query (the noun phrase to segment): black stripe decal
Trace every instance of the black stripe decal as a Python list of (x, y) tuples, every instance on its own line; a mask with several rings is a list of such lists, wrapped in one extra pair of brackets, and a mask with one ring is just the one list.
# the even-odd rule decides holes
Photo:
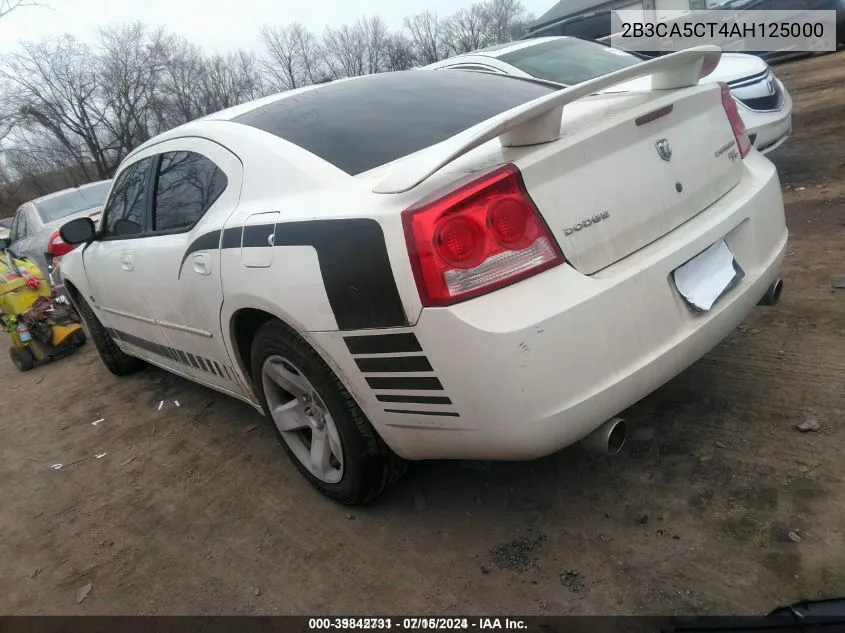
[[(242, 231), (242, 227), (235, 227), (233, 228), (228, 228), (224, 230), (221, 245), (222, 249), (241, 248)], [(260, 246), (268, 246), (268, 244), (264, 244)], [(246, 244), (250, 246), (252, 245)]]
[(250, 226), (246, 228), (228, 228), (222, 233), (218, 230), (198, 237), (188, 248), (182, 258), (182, 266), (191, 253), (216, 248), (257, 247), (271, 247), (267, 240), (268, 231), (274, 232), (274, 246), (311, 246), (316, 250), (326, 293), (340, 330), (349, 330), (404, 326), (408, 324), (393, 274), (382, 229), (377, 221), (370, 219), (329, 219)]
[(224, 365), (224, 369), (226, 373), (226, 377), (230, 380), (232, 380), (232, 375), (231, 375), (228, 367)]
[(421, 345), (413, 333), (402, 333), (398, 334), (368, 335), (361, 335), (344, 337), (345, 342), (351, 354), (373, 354), (396, 353), (418, 352), (422, 351)]
[(199, 363), (201, 371), (202, 370), (208, 372), (210, 371), (207, 365), (206, 364), (205, 359), (199, 356), (196, 356), (197, 362)]
[(436, 377), (366, 377), (366, 381), (372, 389), (394, 389), (417, 390), (443, 390), (443, 386)]
[(225, 377), (220, 365), (216, 362), (218, 361), (213, 361), (213, 364), (217, 374), (221, 377)]
[(409, 410), (389, 409), (385, 409), (385, 412), (392, 413), (405, 414), (420, 415), (439, 416), (460, 417), (459, 413), (455, 412), (442, 411), (427, 411)]
[(197, 237), (190, 245), (183, 256), (178, 273), (177, 278), (181, 278), (181, 272), (185, 262), (191, 253), (206, 250), (216, 250), (220, 247), (221, 237), (221, 230), (215, 230)]
[(364, 358), (356, 358), (355, 361), (359, 368), (363, 372), (423, 372), (434, 371), (427, 358), (423, 356), (403, 356), (401, 357), (386, 357)]
[(382, 402), (403, 403), (430, 404), (437, 404), (448, 405), (453, 403), (449, 397), (441, 396), (427, 396), (407, 395), (377, 394), (376, 399)]
[[(203, 370), (214, 375), (215, 373), (213, 366), (220, 367), (217, 362), (195, 356), (177, 349), (155, 343), (128, 333), (109, 328), (105, 328), (107, 332), (113, 339), (120, 340), (155, 354), (190, 367)], [(197, 361), (202, 363), (204, 367), (200, 367)], [(221, 370), (219, 376), (224, 377)], [(230, 374), (227, 379), (232, 380)]]

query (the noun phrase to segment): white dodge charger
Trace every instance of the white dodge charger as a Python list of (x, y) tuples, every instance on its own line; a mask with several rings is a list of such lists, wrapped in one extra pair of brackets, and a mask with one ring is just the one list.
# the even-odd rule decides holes
[[(583, 439), (612, 453), (624, 438), (624, 426), (613, 417), (683, 370), (729, 334), (759, 302), (775, 303), (780, 290), (777, 271), (787, 239), (780, 185), (773, 164), (752, 148), (727, 86), (697, 82), (717, 65), (721, 51), (709, 46), (669, 55), (561, 90), (529, 80), (479, 73), (413, 71), (366, 76), (292, 91), (236, 107), (171, 130), (145, 143), (123, 161), (98, 224), (85, 217), (62, 227), (63, 240), (79, 246), (63, 259), (62, 277), (107, 367), (117, 375), (135, 370), (145, 361), (246, 401), (272, 418), (296, 466), (320, 491), (346, 504), (370, 500), (401, 472), (405, 458), (522, 459), (544, 456)], [(641, 77), (650, 77), (649, 90), (596, 95), (606, 87)]]

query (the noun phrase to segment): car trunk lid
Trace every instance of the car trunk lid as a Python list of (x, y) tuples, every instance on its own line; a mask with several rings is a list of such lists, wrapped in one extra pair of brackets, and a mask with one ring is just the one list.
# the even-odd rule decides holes
[(565, 138), (555, 143), (535, 146), (516, 161), (530, 194), (572, 266), (586, 274), (594, 273), (656, 240), (710, 206), (738, 183), (743, 169), (731, 125), (722, 105), (719, 87), (711, 85), (674, 93), (634, 93), (598, 96), (572, 103), (564, 111)]

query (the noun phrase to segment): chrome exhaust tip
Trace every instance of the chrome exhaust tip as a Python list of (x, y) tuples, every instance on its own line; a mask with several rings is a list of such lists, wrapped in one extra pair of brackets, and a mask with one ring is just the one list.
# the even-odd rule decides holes
[(765, 294), (758, 303), (758, 305), (765, 306), (774, 306), (778, 304), (783, 287), (783, 282), (781, 278), (778, 278), (770, 285)]
[(606, 455), (617, 455), (622, 449), (625, 443), (627, 436), (627, 423), (621, 418), (616, 417), (609, 420), (604, 423), (586, 437), (580, 442), (586, 449)]

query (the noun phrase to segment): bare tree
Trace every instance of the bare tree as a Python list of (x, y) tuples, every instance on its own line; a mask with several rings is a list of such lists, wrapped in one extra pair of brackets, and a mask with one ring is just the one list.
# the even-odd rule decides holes
[(206, 82), (207, 70), (207, 62), (200, 49), (183, 38), (174, 37), (169, 41), (157, 90), (159, 128), (168, 129), (207, 114), (203, 88)]
[(409, 39), (402, 34), (392, 34), (388, 38), (385, 44), (384, 61), (386, 71), (398, 71), (407, 70), (413, 68), (415, 61), (413, 45)]
[(136, 147), (159, 132), (159, 118), (157, 113), (162, 104), (157, 100), (170, 46), (170, 40), (162, 28), (149, 33), (141, 21), (130, 24), (101, 29), (99, 34), (100, 54), (97, 59), (98, 78), (102, 88), (102, 98), (107, 107), (102, 118), (102, 124), (112, 138), (117, 150), (117, 158), (121, 159)]
[(467, 9), (460, 9), (443, 22), (443, 38), (452, 54), (460, 54), (474, 51), (487, 45), (490, 37), (491, 31), (488, 24), (488, 11), (485, 5), (476, 3)]
[(40, 6), (40, 3), (34, 0), (0, 0), (0, 19), (15, 9), (28, 6)]
[(359, 20), (359, 25), (364, 34), (366, 46), (366, 74), (372, 74), (382, 72), (385, 68), (385, 56), (389, 38), (388, 27), (381, 17), (375, 16), (369, 19), (363, 18)]
[(326, 62), (334, 78), (359, 76), (366, 74), (367, 44), (367, 35), (360, 21), (354, 25), (343, 25), (337, 28), (326, 27), (323, 38), (323, 48)]
[(428, 11), (405, 18), (405, 27), (408, 31), (411, 39), (415, 46), (419, 61), (424, 64), (430, 64), (445, 58), (448, 54), (443, 42), (443, 25), (437, 14)]
[(260, 35), (267, 52), (267, 58), (263, 59), (262, 64), (269, 74), (268, 80), (276, 90), (283, 91), (297, 88), (305, 83), (304, 74), (300, 59), (300, 54), (296, 31), (303, 28), (299, 23), (277, 27), (265, 25), (261, 26)]
[(529, 20), (521, 0), (487, 0), (483, 4), (484, 22), (490, 43), (502, 43), (517, 39), (523, 35)]
[(0, 74), (13, 88), (12, 93), (7, 95), (5, 111), (15, 108), (17, 124), (32, 132), (48, 133), (64, 147), (76, 165), (87, 172), (93, 166), (97, 177), (109, 177), (119, 161), (117, 149), (112, 143), (104, 126), (104, 104), (96, 72), (96, 60), (89, 47), (68, 36), (55, 40), (48, 40), (38, 43), (23, 43), (20, 51), (5, 56), (0, 65)]
[(216, 54), (210, 57), (207, 64), (204, 86), (204, 108), (208, 113), (234, 106), (267, 94), (268, 88), (262, 80), (257, 58), (253, 53), (242, 50), (224, 55)]

